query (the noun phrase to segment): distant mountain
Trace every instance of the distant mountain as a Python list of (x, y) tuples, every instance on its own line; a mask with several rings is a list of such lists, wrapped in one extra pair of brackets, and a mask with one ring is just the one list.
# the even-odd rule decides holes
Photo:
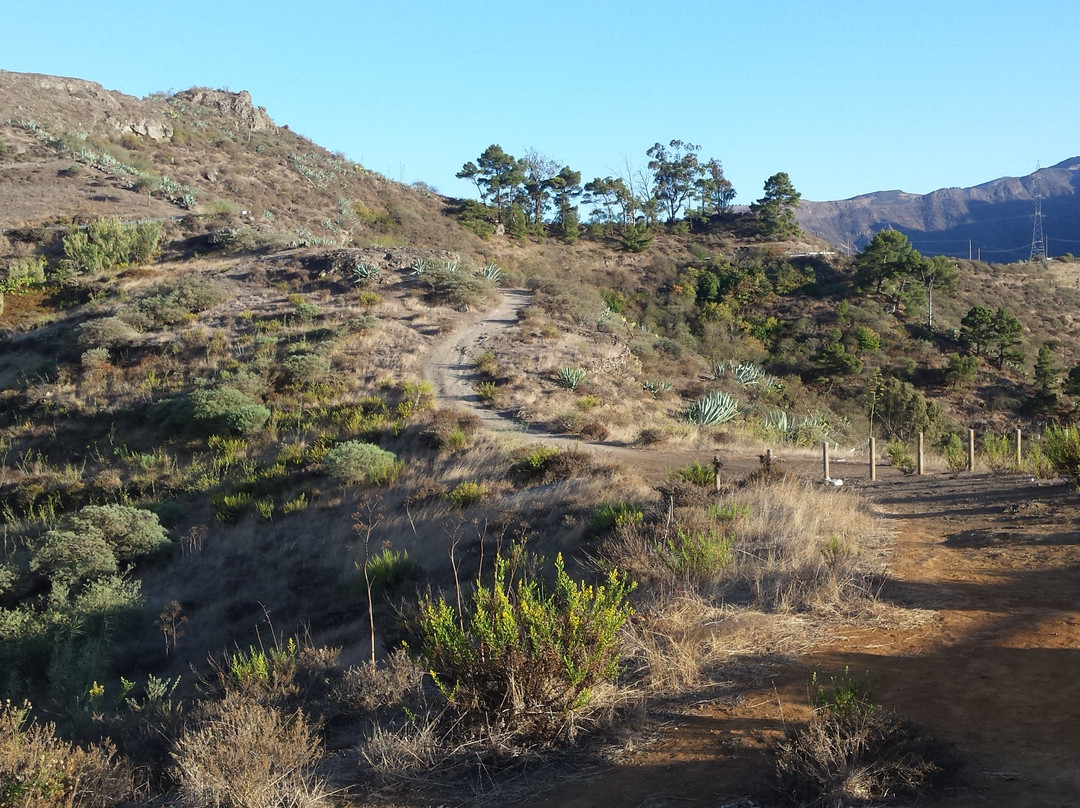
[(841, 201), (803, 202), (798, 211), (799, 222), (806, 231), (825, 239), (852, 253), (863, 248), (877, 231), (890, 227), (903, 231), (919, 251), (926, 255), (941, 254), (965, 258), (969, 256), (991, 262), (1005, 263), (1028, 259), (1031, 252), (1036, 194), (1041, 192), (1044, 238), (1048, 256), (1080, 253), (1080, 157), (1075, 157), (1021, 178), (1005, 177), (970, 188), (947, 188), (923, 195), (894, 191), (876, 192)]

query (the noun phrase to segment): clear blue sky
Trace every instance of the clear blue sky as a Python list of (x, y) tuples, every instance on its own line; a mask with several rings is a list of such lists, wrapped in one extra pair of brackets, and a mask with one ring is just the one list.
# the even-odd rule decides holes
[(531, 148), (582, 171), (584, 180), (644, 167), (651, 144), (678, 139), (701, 145), (703, 157), (720, 159), (743, 204), (758, 198), (768, 175), (785, 170), (806, 200), (842, 199), (870, 191), (897, 189), (918, 193), (1020, 175), (1080, 154), (1080, 111), (1076, 70), (1069, 58), (1080, 17), (1077, 0), (902, 0), (886, 3), (869, 0), (692, 0), (643, 2), (571, 0), (420, 0), (265, 2), (188, 0), (174, 3), (11, 0), (0, 24), (0, 69), (84, 78), (135, 96), (195, 86), (249, 90), (275, 121), (396, 180), (422, 180), (449, 195), (472, 195), (472, 186), (453, 175), (493, 142), (518, 157)]

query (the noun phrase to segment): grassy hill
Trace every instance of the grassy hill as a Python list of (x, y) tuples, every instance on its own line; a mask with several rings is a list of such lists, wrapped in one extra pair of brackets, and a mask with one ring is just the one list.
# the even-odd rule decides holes
[[(409, 802), (386, 783), (513, 770), (539, 751), (625, 725), (639, 693), (666, 699), (690, 691), (723, 662), (722, 644), (753, 619), (762, 649), (787, 630), (785, 614), (822, 622), (861, 608), (882, 530), (851, 497), (803, 488), (772, 468), (737, 486), (735, 467), (717, 494), (709, 461), (718, 452), (751, 459), (766, 446), (794, 457), (823, 441), (860, 451), (871, 432), (902, 445), (922, 429), (936, 446), (963, 427), (995, 432), (1070, 416), (1071, 398), (1039, 399), (1032, 374), (1035, 352), (1048, 343), (1062, 369), (1078, 364), (1076, 265), (1055, 260), (1049, 267), (961, 262), (957, 292), (937, 298), (934, 329), (925, 328), (919, 297), (856, 291), (853, 264), (813, 237), (768, 240), (750, 213), (652, 227), (649, 249), (630, 251), (616, 226), (596, 225), (571, 245), (544, 229), (483, 238), (461, 221), (468, 204), (383, 178), (273, 123), (246, 94), (194, 89), (170, 97), (130, 98), (85, 81), (0, 72), (0, 267), (5, 272), (0, 360), (0, 531), (0, 650), (3, 696), (33, 701), (36, 721), (55, 720), (66, 738), (120, 746), (120, 763), (85, 763), (98, 777), (142, 786), (91, 805), (168, 794), (186, 804), (267, 804), (278, 796), (221, 797), (224, 789), (261, 775), (208, 762), (259, 740), (263, 762), (305, 750), (282, 783), (312, 806), (383, 794), (384, 803)], [(483, 645), (484, 672), (506, 666), (515, 687), (479, 676), (462, 620), (436, 621), (460, 607), (483, 613), (483, 593), (524, 606), (506, 657)], [(1024, 358), (1001, 365), (968, 353), (958, 329), (973, 305), (1005, 306), (1022, 321)], [(509, 430), (495, 431), (469, 403), (448, 405), (431, 383), (435, 351), (473, 327), (454, 364)], [(485, 320), (508, 286), (528, 291), (521, 311)], [(541, 620), (553, 643), (527, 658), (524, 621)], [(569, 690), (562, 669), (588, 643), (570, 630), (585, 621), (593, 656), (569, 666), (580, 673)], [(425, 665), (465, 683), (454, 694), (421, 675)], [(549, 602), (529, 584), (544, 579), (561, 595)], [(19, 715), (8, 706), (0, 724), (18, 729)], [(406, 641), (420, 667), (396, 652)]]

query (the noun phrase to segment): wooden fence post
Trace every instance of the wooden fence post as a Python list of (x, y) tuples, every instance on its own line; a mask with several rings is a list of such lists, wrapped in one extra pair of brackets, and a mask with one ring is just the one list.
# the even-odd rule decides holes
[(919, 432), (917, 439), (917, 456), (916, 460), (917, 464), (916, 471), (917, 475), (922, 476), (925, 472), (924, 432)]
[(871, 481), (877, 481), (876, 462), (876, 439), (873, 437), (869, 437), (869, 477)]
[(973, 472), (975, 468), (975, 429), (968, 429), (968, 471)]
[(1022, 470), (1022, 432), (1021, 428), (1016, 428), (1015, 434), (1016, 450), (1016, 469), (1018, 472)]
[(830, 477), (829, 456), (828, 441), (822, 443), (823, 473), (823, 478), (829, 481)]

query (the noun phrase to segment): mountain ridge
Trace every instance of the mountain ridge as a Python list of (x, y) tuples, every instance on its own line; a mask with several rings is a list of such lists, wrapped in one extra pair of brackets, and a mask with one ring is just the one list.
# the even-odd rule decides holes
[(851, 253), (867, 245), (875, 232), (891, 227), (903, 231), (920, 252), (968, 258), (982, 257), (995, 262), (1006, 263), (1029, 258), (1031, 250), (1035, 199), (1040, 194), (1048, 256), (1061, 255), (1075, 251), (1080, 239), (1080, 156), (1072, 157), (1023, 177), (1002, 177), (968, 188), (946, 187), (923, 195), (896, 190), (869, 192), (846, 200), (802, 203), (797, 216), (801, 227)]

